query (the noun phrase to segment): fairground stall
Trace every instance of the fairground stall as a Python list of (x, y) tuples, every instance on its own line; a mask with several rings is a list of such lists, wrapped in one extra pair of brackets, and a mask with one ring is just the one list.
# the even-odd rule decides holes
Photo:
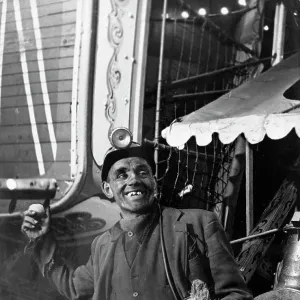
[[(263, 294), (273, 289), (277, 264), (282, 260), (283, 228), (292, 220), (296, 203), (296, 185), (299, 142), (298, 93), (299, 5), (298, 1), (230, 0), (223, 1), (173, 0), (156, 1), (146, 0), (2, 0), (0, 4), (0, 222), (0, 298), (9, 300), (40, 299), (63, 299), (39, 273), (30, 257), (30, 249), (24, 252), (26, 240), (20, 231), (22, 213), (30, 204), (38, 202), (51, 208), (53, 230), (66, 256), (76, 264), (84, 263), (88, 258), (92, 240), (113, 225), (120, 217), (117, 205), (105, 198), (101, 190), (100, 174), (103, 157), (110, 145), (109, 136), (113, 129), (120, 127), (128, 128), (137, 142), (150, 144), (155, 148), (156, 174), (163, 204), (176, 207), (202, 208), (216, 211), (229, 237), (245, 277), (255, 295)], [(267, 237), (244, 241), (243, 238), (265, 232)]]

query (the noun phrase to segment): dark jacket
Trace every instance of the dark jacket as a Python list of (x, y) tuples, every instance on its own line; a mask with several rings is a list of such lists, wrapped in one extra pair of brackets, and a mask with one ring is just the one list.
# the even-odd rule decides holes
[[(198, 209), (182, 210), (170, 208), (164, 208), (162, 213), (163, 221), (163, 232), (167, 254), (173, 277), (179, 292), (183, 298), (188, 297), (190, 289), (189, 272), (193, 272), (194, 277), (206, 282), (209, 286), (213, 286), (215, 297), (219, 299), (229, 300), (252, 299), (232, 254), (231, 249), (223, 229), (214, 213)], [(70, 299), (82, 299), (105, 300), (110, 298), (111, 292), (111, 281), (113, 269), (113, 264), (116, 244), (113, 239), (111, 229), (95, 239), (92, 244), (90, 258), (86, 265), (79, 267), (75, 270), (52, 259), (55, 248), (55, 244), (50, 237), (45, 240), (42, 250), (37, 253), (37, 260), (42, 271), (48, 274), (49, 279), (54, 283), (59, 291)], [(193, 258), (192, 264), (187, 261), (188, 235), (197, 242), (198, 256)], [(149, 255), (153, 255), (150, 248), (149, 251)], [(144, 271), (141, 264), (140, 272)], [(191, 270), (187, 270), (189, 265)], [(159, 227), (157, 223), (157, 231)]]

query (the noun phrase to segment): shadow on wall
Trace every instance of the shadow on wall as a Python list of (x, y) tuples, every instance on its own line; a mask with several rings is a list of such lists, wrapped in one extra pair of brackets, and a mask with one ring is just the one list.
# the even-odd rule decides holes
[[(0, 299), (7, 300), (65, 300), (66, 298), (60, 295), (50, 284), (47, 279), (42, 276), (37, 267), (29, 252), (24, 255), (24, 250), (26, 243), (26, 237), (20, 232), (21, 224), (21, 220), (3, 220), (0, 226), (0, 267), (1, 271), (0, 278)], [(64, 248), (66, 254), (68, 252), (68, 260), (71, 257), (74, 262), (79, 265), (87, 261), (90, 254), (90, 244), (78, 247)]]

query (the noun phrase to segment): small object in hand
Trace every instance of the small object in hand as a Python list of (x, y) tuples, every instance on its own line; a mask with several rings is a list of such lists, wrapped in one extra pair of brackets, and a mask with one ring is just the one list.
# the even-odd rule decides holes
[(37, 216), (41, 217), (45, 214), (45, 210), (43, 205), (41, 204), (33, 204), (29, 206), (28, 211), (33, 212), (35, 212)]

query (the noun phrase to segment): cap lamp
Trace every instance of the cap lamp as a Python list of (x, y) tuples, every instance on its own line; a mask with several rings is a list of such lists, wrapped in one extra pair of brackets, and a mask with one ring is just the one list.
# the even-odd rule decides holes
[(135, 142), (133, 142), (133, 138), (131, 133), (128, 129), (123, 127), (119, 127), (114, 129), (111, 133), (109, 137), (110, 142), (112, 146), (106, 153), (104, 157), (101, 173), (101, 177), (102, 181), (106, 181), (110, 169), (116, 161), (126, 158), (133, 157), (139, 157), (145, 159), (149, 164), (153, 172), (155, 169), (155, 165), (153, 157), (153, 148), (150, 148), (144, 145), (143, 146)]
[(109, 138), (112, 145), (115, 149), (122, 149), (130, 147), (132, 143), (133, 138), (131, 133), (127, 128), (119, 127), (120, 128), (115, 128), (111, 133)]

